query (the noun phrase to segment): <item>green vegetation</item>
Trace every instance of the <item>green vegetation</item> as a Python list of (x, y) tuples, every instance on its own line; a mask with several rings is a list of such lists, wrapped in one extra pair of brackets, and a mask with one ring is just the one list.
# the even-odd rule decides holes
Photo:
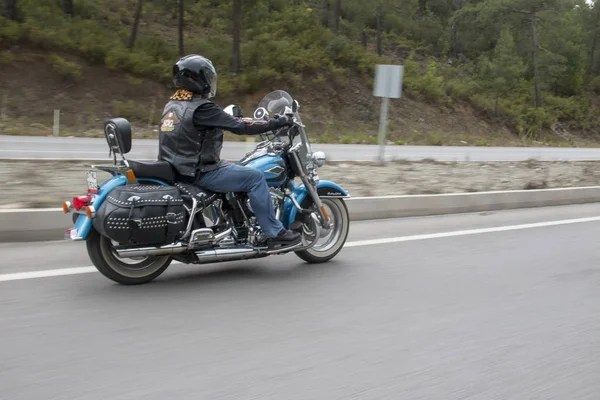
[(64, 79), (76, 81), (80, 79), (82, 75), (82, 67), (75, 62), (68, 61), (63, 58), (59, 55), (53, 54), (48, 59), (50, 65), (52, 65), (54, 71)]
[[(525, 139), (533, 139), (552, 129), (558, 121), (565, 130), (587, 136), (598, 136), (597, 96), (600, 92), (600, 2), (581, 0), (190, 0), (186, 1), (181, 22), (178, 0), (11, 0), (6, 2), (0, 22), (0, 63), (11, 63), (16, 57), (10, 46), (22, 44), (46, 51), (49, 55), (47, 61), (58, 74), (71, 84), (77, 84), (85, 75), (80, 64), (67, 59), (68, 53), (79, 56), (90, 62), (128, 73), (129, 85), (140, 86), (145, 79), (170, 85), (170, 67), (180, 54), (199, 53), (210, 57), (223, 75), (227, 69), (236, 73), (219, 80), (219, 96), (250, 95), (281, 84), (290, 90), (326, 90), (344, 97), (357, 86), (370, 90), (375, 63), (399, 63), (405, 66), (405, 93), (412, 98), (437, 105), (443, 110), (469, 105), (488, 119), (500, 122)], [(152, 123), (143, 107), (133, 102), (114, 101), (114, 111), (145, 123)], [(377, 139), (365, 134), (345, 135), (339, 139), (344, 143), (368, 143)], [(443, 145), (442, 136), (434, 131), (425, 139), (432, 145)], [(337, 134), (326, 129), (321, 138)], [(235, 12), (234, 2), (241, 6), (239, 14)], [(185, 27), (180, 41), (179, 26)], [(394, 138), (395, 142), (403, 144), (405, 140)]]

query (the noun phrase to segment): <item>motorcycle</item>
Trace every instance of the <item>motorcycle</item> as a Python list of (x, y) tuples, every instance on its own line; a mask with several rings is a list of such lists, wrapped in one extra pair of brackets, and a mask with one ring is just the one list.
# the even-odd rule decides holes
[[(87, 252), (94, 266), (107, 278), (120, 284), (131, 285), (148, 283), (162, 274), (174, 260), (186, 264), (203, 264), (254, 259), (294, 253), (307, 263), (324, 263), (334, 258), (342, 249), (348, 236), (350, 219), (345, 200), (351, 196), (336, 183), (319, 179), (318, 170), (327, 161), (324, 152), (314, 152), (299, 113), (300, 103), (283, 90), (276, 90), (263, 97), (252, 117), (259, 120), (281, 115), (292, 117), (294, 125), (265, 133), (255, 148), (244, 156), (238, 163), (262, 171), (268, 184), (277, 219), (287, 228), (301, 233), (301, 243), (293, 246), (279, 247), (269, 244), (256, 220), (247, 193), (215, 193), (177, 180), (173, 167), (165, 161), (144, 162), (125, 159), (132, 145), (131, 125), (125, 118), (112, 118), (104, 124), (104, 133), (113, 161), (112, 165), (87, 165), (87, 194), (63, 203), (64, 214), (72, 213), (74, 226), (66, 232), (65, 239), (86, 242)], [(241, 108), (231, 105), (224, 110), (235, 117), (242, 117)], [(112, 176), (99, 185), (97, 171), (107, 172)]]

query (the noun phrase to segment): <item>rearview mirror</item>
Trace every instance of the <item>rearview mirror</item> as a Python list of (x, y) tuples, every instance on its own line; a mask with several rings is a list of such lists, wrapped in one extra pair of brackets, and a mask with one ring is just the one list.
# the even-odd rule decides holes
[(226, 113), (234, 117), (235, 118), (242, 118), (243, 116), (242, 111), (240, 106), (234, 105), (228, 105), (224, 110)]
[(299, 110), (300, 106), (298, 101), (296, 100), (294, 100), (292, 106), (292, 111), (295, 113)]

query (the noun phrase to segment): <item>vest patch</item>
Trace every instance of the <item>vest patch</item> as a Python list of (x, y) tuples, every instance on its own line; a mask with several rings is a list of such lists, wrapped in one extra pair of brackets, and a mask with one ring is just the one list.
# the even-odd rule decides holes
[(161, 130), (164, 131), (173, 131), (176, 125), (180, 123), (180, 122), (175, 113), (171, 111), (172, 112), (169, 112), (162, 118), (161, 123)]

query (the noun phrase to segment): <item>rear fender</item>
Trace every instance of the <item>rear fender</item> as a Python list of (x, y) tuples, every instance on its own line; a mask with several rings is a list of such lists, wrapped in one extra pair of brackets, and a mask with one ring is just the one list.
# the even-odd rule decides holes
[[(333, 182), (325, 180), (321, 180), (317, 186), (317, 192), (320, 198), (348, 198), (351, 196), (340, 186)], [(287, 230), (291, 224), (295, 221), (297, 213), (298, 212), (291, 199), (287, 198), (284, 203), (283, 218), (282, 223)], [(294, 185), (290, 188), (292, 189), (290, 196), (294, 197), (297, 202), (300, 206), (309, 194), (309, 193), (305, 186), (302, 184), (300, 185)]]
[[(128, 178), (122, 175), (116, 175), (102, 183), (99, 187), (98, 194), (95, 198), (92, 204), (97, 211), (101, 205), (102, 205), (111, 191), (117, 187), (124, 186), (128, 183)], [(85, 240), (92, 228), (92, 220), (88, 218), (85, 214), (79, 214), (79, 215), (73, 227), (69, 231), (69, 237), (73, 240)], [(163, 186), (167, 184), (159, 180), (148, 178), (139, 178), (137, 182), (144, 183), (155, 183)]]

